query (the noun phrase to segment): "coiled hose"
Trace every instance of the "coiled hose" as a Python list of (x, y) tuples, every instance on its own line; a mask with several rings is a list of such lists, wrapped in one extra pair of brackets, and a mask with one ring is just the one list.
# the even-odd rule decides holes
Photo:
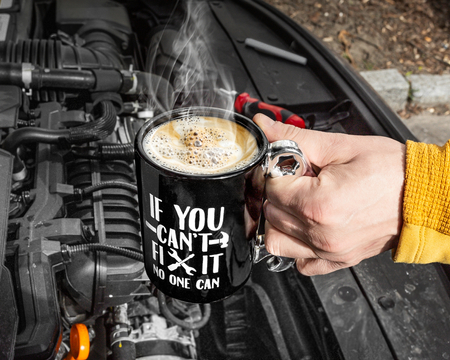
[(73, 254), (80, 253), (96, 251), (100, 251), (124, 256), (129, 258), (140, 262), (144, 262), (144, 256), (142, 252), (135, 250), (104, 244), (92, 243), (87, 244), (71, 245), (64, 244), (60, 246), (63, 254), (66, 259), (70, 259)]
[(109, 188), (116, 188), (128, 190), (135, 193), (138, 193), (138, 189), (136, 185), (129, 183), (118, 181), (107, 181), (89, 186), (79, 190), (82, 194), (82, 195), (86, 196), (90, 195), (96, 191), (97, 191)]
[(121, 160), (133, 160), (135, 155), (134, 144), (117, 144), (113, 145), (100, 145), (100, 151), (101, 159), (106, 160), (120, 159)]
[(69, 198), (68, 202), (82, 202), (88, 196), (92, 196), (93, 193), (100, 190), (115, 188), (116, 189), (122, 189), (127, 190), (136, 194), (138, 193), (138, 189), (136, 185), (131, 183), (127, 183), (122, 181), (117, 181), (111, 180), (113, 181), (107, 181), (88, 186), (84, 188), (78, 188), (74, 189), (73, 198)]
[(96, 120), (80, 126), (69, 128), (70, 134), (67, 140), (70, 144), (83, 143), (101, 140), (105, 138), (112, 133), (115, 127), (117, 118), (116, 113), (115, 107), (111, 101), (103, 101), (98, 104), (101, 106), (101, 113), (100, 117)]
[(158, 301), (161, 313), (167, 319), (183, 328), (190, 330), (197, 330), (201, 328), (207, 324), (211, 315), (211, 304), (203, 304), (204, 311), (202, 318), (198, 321), (194, 322), (190, 322), (179, 318), (174, 315), (168, 308), (166, 300), (166, 296), (160, 291), (157, 292)]
[(109, 160), (119, 160), (132, 161), (135, 155), (134, 148), (134, 144), (128, 143), (130, 144), (100, 144), (96, 147), (73, 147), (72, 152), (75, 157), (88, 159)]

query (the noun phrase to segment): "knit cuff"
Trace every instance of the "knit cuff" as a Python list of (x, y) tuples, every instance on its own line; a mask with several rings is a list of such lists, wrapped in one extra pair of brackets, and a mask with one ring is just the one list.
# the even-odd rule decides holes
[(450, 236), (425, 227), (408, 224), (404, 224), (402, 230), (398, 246), (393, 255), (393, 260), (396, 262), (409, 263), (418, 263), (423, 264), (437, 262), (450, 264)]

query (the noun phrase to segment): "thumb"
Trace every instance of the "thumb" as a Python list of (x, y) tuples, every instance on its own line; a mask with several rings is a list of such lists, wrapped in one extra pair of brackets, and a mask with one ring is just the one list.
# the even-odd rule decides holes
[(266, 136), (269, 142), (273, 142), (279, 140), (292, 140), (297, 142), (303, 138), (301, 132), (305, 130), (289, 125), (284, 124), (278, 121), (273, 120), (264, 114), (259, 113), (254, 116), (253, 121), (262, 129)]
[(257, 114), (253, 117), (253, 121), (262, 129), (270, 143), (279, 140), (291, 140), (295, 141), (311, 163), (317, 166), (322, 167), (333, 161), (336, 155), (332, 155), (336, 152), (330, 150), (330, 145), (334, 142), (333, 140), (336, 135), (312, 130), (302, 129), (291, 125), (287, 125), (277, 121), (275, 121), (263, 114)]

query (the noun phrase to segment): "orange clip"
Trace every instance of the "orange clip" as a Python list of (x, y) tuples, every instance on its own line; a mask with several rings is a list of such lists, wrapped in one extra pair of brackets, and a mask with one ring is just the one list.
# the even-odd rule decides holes
[(84, 324), (78, 323), (71, 326), (70, 339), (70, 353), (66, 356), (65, 360), (85, 360), (89, 357), (90, 345), (89, 335), (87, 327)]

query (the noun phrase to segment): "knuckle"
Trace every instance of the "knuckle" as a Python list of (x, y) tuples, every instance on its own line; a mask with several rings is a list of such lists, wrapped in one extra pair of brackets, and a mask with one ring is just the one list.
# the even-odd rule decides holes
[(357, 265), (362, 259), (359, 258), (358, 254), (357, 254), (353, 251), (344, 253), (343, 252), (339, 253), (328, 254), (327, 260), (335, 267), (342, 268), (346, 268)]
[(310, 241), (315, 248), (318, 253), (322, 255), (322, 257), (327, 257), (331, 254), (338, 254), (345, 251), (346, 244), (339, 237), (327, 234), (322, 227), (314, 226), (309, 232)]
[(335, 238), (328, 238), (327, 240), (320, 244), (320, 250), (330, 254), (339, 254), (345, 251), (345, 243)]
[(312, 203), (314, 204), (308, 204), (304, 207), (303, 212), (304, 215), (308, 221), (310, 223), (314, 225), (321, 225), (323, 222), (323, 207), (321, 204), (317, 203)]
[(271, 254), (276, 256), (280, 256), (281, 255), (280, 250), (279, 242), (269, 239), (266, 238), (265, 243), (265, 247), (267, 251)]
[[(299, 209), (299, 205), (301, 204), (302, 195), (295, 191), (295, 185), (289, 177), (282, 177), (278, 178), (268, 178), (266, 182), (266, 196), (269, 201), (279, 207), (288, 208)], [(286, 191), (287, 188), (291, 191)]]
[(333, 213), (327, 206), (323, 207), (321, 205), (317, 205), (316, 207), (308, 217), (308, 221), (310, 225), (309, 230), (309, 234), (311, 241), (318, 251), (329, 254), (336, 254), (344, 252), (346, 248), (346, 243), (345, 238), (342, 237), (341, 225), (342, 223), (338, 216)]
[(337, 208), (333, 200), (327, 199), (323, 199), (315, 205), (313, 209), (314, 213), (312, 213), (313, 219), (316, 223), (328, 228), (338, 226), (341, 222), (340, 213)]
[(353, 255), (349, 253), (347, 254), (346, 254), (335, 256), (333, 257), (333, 261), (336, 263), (341, 265), (341, 267), (347, 267), (355, 265)]
[(341, 268), (339, 264), (331, 262), (321, 259), (305, 259), (301, 262), (297, 262), (297, 269), (302, 275), (307, 276), (322, 275), (330, 273)]
[(292, 125), (284, 124), (280, 122), (276, 122), (276, 126), (280, 127), (282, 130), (284, 136), (283, 137), (287, 139), (294, 140), (298, 140), (299, 137), (303, 137), (302, 134), (302, 130)]
[(297, 259), (296, 263), (297, 271), (303, 275), (308, 276), (316, 275), (310, 271), (311, 269), (307, 265), (310, 263), (311, 259)]

